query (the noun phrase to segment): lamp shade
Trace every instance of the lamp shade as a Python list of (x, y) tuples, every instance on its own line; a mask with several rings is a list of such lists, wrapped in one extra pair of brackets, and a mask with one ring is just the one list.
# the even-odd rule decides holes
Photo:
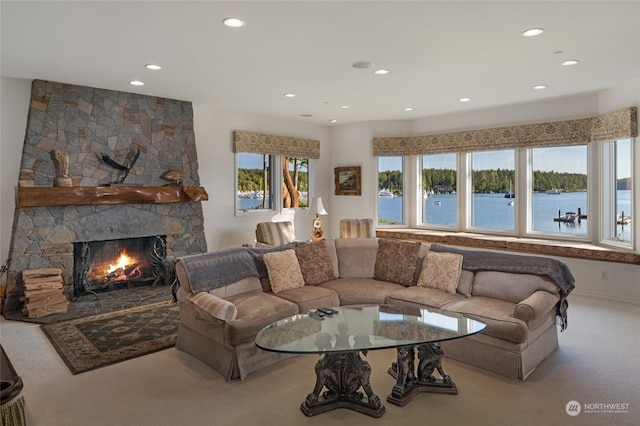
[(323, 205), (323, 203), (321, 197), (317, 197), (316, 200), (316, 204), (315, 211), (317, 215), (328, 215), (328, 213), (325, 209)]

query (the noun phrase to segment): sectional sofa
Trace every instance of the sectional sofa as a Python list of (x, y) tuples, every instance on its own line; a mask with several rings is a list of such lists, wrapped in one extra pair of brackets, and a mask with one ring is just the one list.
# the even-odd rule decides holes
[(566, 265), (555, 259), (487, 251), (462, 250), (454, 247), (388, 239), (361, 238), (339, 238), (334, 240), (309, 243), (294, 243), (278, 247), (241, 247), (180, 258), (176, 264), (177, 285), (173, 292), (180, 306), (180, 321), (176, 347), (196, 357), (216, 370), (227, 379), (243, 379), (252, 372), (291, 356), (262, 350), (255, 345), (254, 338), (262, 328), (278, 320), (319, 307), (362, 304), (389, 304), (432, 307), (462, 312), (487, 323), (485, 332), (462, 339), (442, 343), (446, 358), (455, 359), (518, 380), (524, 380), (538, 364), (558, 348), (558, 328), (566, 327), (566, 298), (574, 286), (574, 279)]

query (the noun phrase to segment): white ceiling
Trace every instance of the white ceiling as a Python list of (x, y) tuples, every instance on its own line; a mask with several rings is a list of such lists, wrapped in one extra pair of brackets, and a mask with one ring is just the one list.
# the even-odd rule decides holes
[[(331, 118), (339, 124), (370, 120), (411, 119), (501, 105), (514, 104), (601, 90), (640, 77), (640, 1), (489, 1), (286, 1), (144, 1), (132, 2), (92, 1), (1, 1), (1, 73), (3, 77), (40, 79), (184, 100), (219, 108), (287, 118), (328, 125)], [(247, 25), (236, 30), (222, 25), (221, 19), (232, 16), (244, 19)], [(520, 32), (531, 27), (544, 27), (545, 33), (537, 37), (522, 37)], [(373, 61), (373, 69), (356, 69), (351, 66), (355, 61)], [(149, 71), (143, 67), (150, 62), (163, 65), (162, 71)], [(561, 60), (580, 59), (577, 66), (560, 66)], [(388, 68), (390, 73), (382, 76), (373, 74), (375, 68)], [(146, 83), (141, 87), (133, 87), (127, 82), (138, 79)], [(546, 90), (532, 90), (538, 84), (549, 85)], [(460, 97), (470, 97), (472, 102), (460, 103)], [(287, 92), (296, 93), (296, 98), (284, 98)]]

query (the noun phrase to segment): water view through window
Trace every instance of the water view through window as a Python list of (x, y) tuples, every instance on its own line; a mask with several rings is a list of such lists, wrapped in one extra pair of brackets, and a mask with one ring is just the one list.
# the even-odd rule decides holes
[[(588, 209), (587, 166), (587, 146), (581, 145), (572, 147), (539, 148), (531, 150), (531, 201), (517, 199), (515, 192), (515, 156), (512, 150), (481, 153), (473, 153), (473, 185), (474, 191), (471, 195), (473, 227), (508, 231), (515, 230), (516, 209), (518, 205), (531, 210), (527, 213), (528, 229), (532, 233), (574, 236), (579, 238), (588, 237), (589, 213)], [(423, 156), (422, 177), (423, 193), (421, 199), (422, 225), (463, 229), (465, 224), (455, 224), (458, 213), (458, 192), (455, 187), (446, 188), (429, 180), (435, 173), (440, 177), (450, 175), (457, 176), (458, 171), (452, 158), (455, 154)], [(620, 144), (617, 161), (615, 209), (619, 219), (631, 217), (630, 161), (625, 161), (629, 156), (629, 146)], [(399, 191), (389, 195), (382, 184), (378, 194), (378, 215), (380, 224), (402, 224), (403, 194)], [(631, 241), (632, 221), (619, 220), (616, 230), (618, 241)], [(379, 183), (384, 182), (382, 177), (393, 175), (393, 165), (389, 157), (380, 157), (379, 170), (385, 170), (385, 175), (380, 172)], [(401, 174), (401, 168), (395, 168), (396, 174)]]

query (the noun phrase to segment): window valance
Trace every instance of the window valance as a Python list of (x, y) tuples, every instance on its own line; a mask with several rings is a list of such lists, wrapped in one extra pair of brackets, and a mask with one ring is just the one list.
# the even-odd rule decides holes
[(444, 153), (539, 147), (582, 144), (597, 141), (609, 141), (638, 136), (637, 107), (633, 107), (595, 117), (579, 119), (503, 127), (419, 136), (397, 137), (373, 137), (373, 155), (386, 156), (423, 155)]
[(233, 152), (257, 153), (261, 154), (278, 155), (301, 158), (316, 159), (320, 157), (320, 145), (319, 141), (292, 137), (269, 135), (244, 131), (233, 131)]

